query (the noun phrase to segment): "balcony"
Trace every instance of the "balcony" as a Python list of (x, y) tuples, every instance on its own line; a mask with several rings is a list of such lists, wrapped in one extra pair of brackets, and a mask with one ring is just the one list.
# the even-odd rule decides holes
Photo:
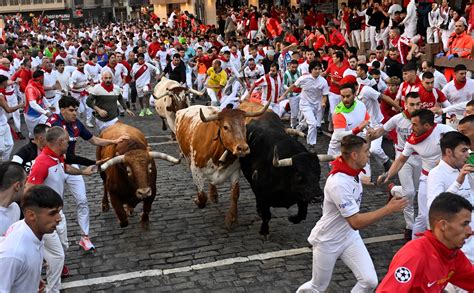
[(0, 5), (1, 9), (0, 9), (2, 13), (30, 12), (39, 11), (62, 10), (66, 9), (68, 7), (67, 2), (70, 0), (0, 0)]

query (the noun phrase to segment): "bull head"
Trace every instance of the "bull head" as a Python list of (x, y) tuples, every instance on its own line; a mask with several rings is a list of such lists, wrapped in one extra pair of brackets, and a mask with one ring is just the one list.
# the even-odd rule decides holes
[[(244, 113), (244, 117), (257, 117), (263, 114), (268, 108), (270, 104), (270, 102), (268, 102), (265, 106), (265, 107), (260, 110), (256, 112), (249, 112), (251, 111), (246, 112), (242, 111), (243, 113)], [(219, 114), (216, 114), (210, 115), (206, 117), (202, 111), (202, 109), (200, 109), (200, 117), (203, 122), (208, 122), (212, 121), (219, 120)], [(240, 111), (242, 110), (237, 110), (237, 109), (233, 111)]]

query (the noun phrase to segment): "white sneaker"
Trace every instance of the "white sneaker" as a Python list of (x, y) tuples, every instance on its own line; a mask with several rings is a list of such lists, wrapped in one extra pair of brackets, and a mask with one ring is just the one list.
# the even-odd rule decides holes
[(86, 121), (86, 126), (90, 128), (93, 128), (94, 126), (91, 121)]

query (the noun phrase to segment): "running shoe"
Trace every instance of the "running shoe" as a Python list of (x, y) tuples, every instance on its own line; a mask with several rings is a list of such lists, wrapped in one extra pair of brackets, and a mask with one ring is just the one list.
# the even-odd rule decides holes
[(91, 121), (86, 121), (86, 126), (90, 128), (93, 128), (94, 126)]
[(149, 116), (154, 114), (153, 113), (153, 112), (148, 108), (145, 109), (145, 114)]
[(139, 114), (140, 117), (144, 117), (145, 115), (145, 109), (142, 109)]
[(88, 236), (84, 235), (80, 238), (79, 244), (85, 251), (94, 250), (95, 250), (95, 247), (90, 240)]
[(70, 274), (69, 270), (66, 265), (64, 265), (62, 270), (61, 277), (61, 278), (65, 278), (69, 277)]

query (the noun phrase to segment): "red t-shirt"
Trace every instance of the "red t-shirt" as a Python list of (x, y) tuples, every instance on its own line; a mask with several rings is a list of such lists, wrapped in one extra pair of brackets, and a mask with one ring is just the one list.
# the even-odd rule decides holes
[(25, 69), (20, 69), (12, 76), (11, 80), (16, 80), (18, 77), (21, 78), (21, 82), (19, 84), (19, 88), (22, 93), (24, 93), (29, 80), (32, 79), (32, 74), (31, 70)]
[(335, 94), (340, 94), (340, 90), (338, 85), (334, 84), (331, 80), (331, 79), (337, 82), (340, 82), (343, 77), (343, 74), (346, 69), (350, 67), (349, 66), (343, 63), (341, 67), (337, 67), (335, 63), (331, 63), (333, 64), (328, 65), (328, 69), (326, 71), (328, 84), (330, 85), (330, 92), (334, 93)]
[[(433, 91), (429, 92), (422, 86), (419, 87), (419, 92), (421, 103), (421, 109), (429, 109), (433, 107), (438, 103), (441, 103), (446, 101), (447, 99), (443, 92), (438, 89), (433, 89)], [(434, 91), (436, 91), (436, 96), (434, 92)]]

